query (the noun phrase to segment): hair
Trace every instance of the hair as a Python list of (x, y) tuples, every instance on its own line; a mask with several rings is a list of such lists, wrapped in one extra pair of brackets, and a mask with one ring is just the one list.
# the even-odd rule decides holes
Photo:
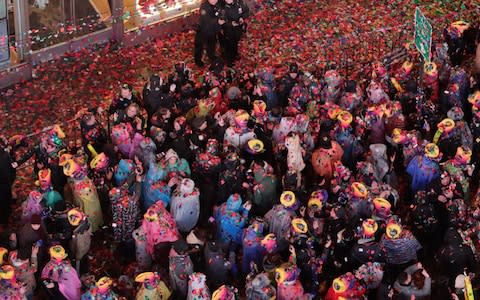
[(401, 272), (398, 277), (398, 282), (401, 284), (406, 284), (409, 278), (409, 277), (408, 273), (404, 272)]
[(412, 274), (412, 281), (416, 288), (421, 289), (424, 287), (425, 281), (425, 277), (422, 273), (422, 271), (424, 270), (420, 269), (418, 270)]
[(140, 109), (139, 105), (136, 103), (130, 103), (132, 104), (128, 105), (127, 109), (126, 109), (127, 111), (130, 107), (134, 107), (136, 109), (137, 113), (137, 114), (141, 112)]

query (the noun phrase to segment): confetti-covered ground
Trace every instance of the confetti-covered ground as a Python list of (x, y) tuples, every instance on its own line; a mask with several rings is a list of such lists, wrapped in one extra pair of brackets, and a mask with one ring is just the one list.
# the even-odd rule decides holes
[[(328, 1), (265, 1), (256, 3), (258, 10), (248, 21), (248, 32), (241, 44), (241, 61), (236, 65), (239, 71), (247, 71), (266, 66), (276, 67), (279, 75), (286, 62), (296, 61), (307, 71), (335, 62), (348, 77), (355, 77), (363, 66), (413, 38), (413, 15), (418, 4), (434, 26), (434, 39), (441, 39), (441, 32), (446, 24), (459, 19), (470, 20), (479, 13), (480, 5), (476, 0), (425, 1), (407, 0), (360, 1), (356, 0)], [(110, 44), (69, 54), (59, 59), (35, 67), (33, 80), (14, 86), (2, 92), (0, 107), (2, 133), (8, 136), (19, 133), (28, 134), (50, 125), (71, 119), (80, 108), (108, 105), (118, 88), (120, 82), (130, 82), (139, 92), (150, 72), (170, 72), (177, 61), (186, 61), (197, 76), (201, 70), (193, 66), (193, 30), (173, 35), (167, 38), (147, 42), (134, 48), (124, 48)], [(20, 172), (19, 182), (31, 181), (31, 174), (26, 178), (22, 177), (24, 172)]]

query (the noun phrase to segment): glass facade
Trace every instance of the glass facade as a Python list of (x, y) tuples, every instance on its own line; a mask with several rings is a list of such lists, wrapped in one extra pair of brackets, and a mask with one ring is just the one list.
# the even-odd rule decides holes
[(103, 29), (109, 26), (111, 22), (111, 18), (110, 5), (108, 0), (29, 0), (29, 14), (31, 49), (36, 50), (70, 40), (77, 37)]

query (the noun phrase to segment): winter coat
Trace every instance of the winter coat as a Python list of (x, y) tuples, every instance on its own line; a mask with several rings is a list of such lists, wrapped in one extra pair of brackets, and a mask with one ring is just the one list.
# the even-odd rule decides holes
[(248, 218), (249, 211), (245, 209), (242, 205), (242, 198), (237, 194), (233, 194), (228, 198), (227, 202), (223, 204), (216, 210), (215, 214), (215, 218), (218, 226), (217, 233), (218, 238), (223, 242), (227, 244), (230, 242), (239, 245), (242, 243), (242, 232)]
[(199, 199), (200, 195), (199, 189), (195, 187), (193, 180), (189, 179), (183, 179), (182, 182), (172, 195), (170, 211), (177, 225), (177, 228), (182, 232), (188, 232), (193, 229), (197, 222), (199, 218), (200, 210), (200, 203)]

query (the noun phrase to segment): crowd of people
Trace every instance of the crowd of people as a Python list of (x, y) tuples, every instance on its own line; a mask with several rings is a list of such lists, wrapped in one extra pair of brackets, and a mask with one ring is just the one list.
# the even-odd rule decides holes
[[(121, 84), (119, 96), (106, 108), (85, 109), (77, 113), (82, 138), (79, 143), (66, 143), (66, 134), (58, 124), (42, 135), (39, 145), (30, 145), (24, 136), (1, 138), (0, 165), (0, 223), (5, 224), (0, 237), (0, 299), (223, 299), (330, 299), (474, 299), (478, 268), (480, 204), (477, 181), (480, 140), (480, 77), (469, 65), (478, 43), (475, 26), (458, 20), (445, 29), (445, 40), (433, 45), (431, 61), (424, 63), (411, 44), (405, 45), (405, 58), (387, 65), (373, 61), (369, 72), (357, 80), (345, 78), (333, 67), (326, 70), (303, 70), (295, 62), (288, 62), (288, 72), (276, 77), (273, 68), (263, 68), (251, 73), (236, 72), (208, 53), (213, 62), (200, 80), (194, 80), (187, 64), (179, 62), (171, 72), (152, 75), (141, 94), (135, 94), (131, 85)], [(15, 169), (33, 157), (36, 186), (15, 212), (10, 211)], [(236, 59), (231, 44), (225, 53), (228, 66)]]

